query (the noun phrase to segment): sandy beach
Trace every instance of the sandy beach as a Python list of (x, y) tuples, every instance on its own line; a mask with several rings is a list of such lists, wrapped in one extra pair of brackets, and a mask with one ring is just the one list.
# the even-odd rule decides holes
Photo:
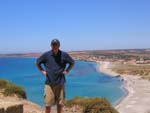
[[(120, 113), (150, 113), (150, 81), (141, 79), (140, 76), (130, 75), (121, 75), (121, 77), (124, 81), (125, 82), (124, 87), (127, 91), (127, 96), (124, 97), (115, 107), (119, 112)], [(98, 64), (98, 68), (100, 72), (108, 74), (112, 76), (117, 76), (118, 74), (112, 71), (111, 72), (111, 67), (113, 64), (109, 62), (97, 62)]]

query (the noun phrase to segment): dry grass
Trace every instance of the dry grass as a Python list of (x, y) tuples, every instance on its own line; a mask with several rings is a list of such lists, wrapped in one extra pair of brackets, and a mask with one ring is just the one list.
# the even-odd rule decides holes
[(150, 80), (150, 65), (142, 64), (137, 65), (125, 64), (118, 64), (119, 65), (115, 65), (113, 68), (112, 66), (112, 70), (120, 74), (123, 74), (136, 75), (142, 76), (142, 78)]
[(7, 96), (11, 96), (15, 95), (21, 98), (26, 98), (26, 94), (25, 90), (21, 87), (9, 82), (10, 81), (2, 80), (0, 78), (0, 91), (3, 95)]
[(82, 109), (83, 107), (83, 113), (118, 113), (111, 105), (107, 100), (108, 99), (96, 97), (97, 98), (88, 98), (76, 97), (72, 99), (67, 101), (65, 105), (67, 107), (71, 107), (76, 105), (81, 107)]

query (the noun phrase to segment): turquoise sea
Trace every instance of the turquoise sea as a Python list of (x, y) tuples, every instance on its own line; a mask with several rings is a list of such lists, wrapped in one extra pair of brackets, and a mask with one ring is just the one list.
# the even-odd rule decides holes
[[(66, 82), (65, 88), (66, 86), (66, 99), (70, 99), (76, 96), (89, 97), (104, 97), (106, 98), (114, 105), (123, 97), (125, 96), (125, 92), (120, 88), (123, 84), (123, 82), (118, 78), (112, 77), (102, 73), (98, 72), (96, 68), (97, 64), (93, 62), (77, 61), (76, 60), (75, 66), (71, 72), (70, 71), (66, 77), (67, 82)], [(18, 85), (23, 86), (27, 93), (27, 98), (33, 102), (34, 102), (42, 106), (44, 105), (43, 98), (45, 77), (39, 72), (35, 65), (35, 62), (36, 58), (0, 58), (0, 79), (6, 79)]]

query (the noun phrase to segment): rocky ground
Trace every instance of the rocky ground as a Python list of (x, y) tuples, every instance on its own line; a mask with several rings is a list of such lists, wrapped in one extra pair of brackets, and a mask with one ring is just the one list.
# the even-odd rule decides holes
[[(44, 113), (44, 108), (39, 106), (36, 104), (29, 101), (25, 99), (23, 99), (16, 97), (4, 97), (1, 93), (0, 95), (0, 113), (6, 113), (3, 111), (7, 111), (7, 113)], [(72, 107), (74, 108), (68, 108), (64, 107), (63, 112), (64, 113), (82, 113), (82, 109), (77, 106)], [(56, 113), (56, 107), (54, 107), (56, 106), (52, 107), (52, 113)]]

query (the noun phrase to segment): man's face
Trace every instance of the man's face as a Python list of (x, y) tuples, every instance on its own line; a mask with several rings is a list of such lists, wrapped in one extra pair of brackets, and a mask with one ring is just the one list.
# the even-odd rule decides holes
[(52, 51), (56, 53), (57, 53), (59, 49), (59, 45), (57, 44), (52, 44), (51, 47)]

